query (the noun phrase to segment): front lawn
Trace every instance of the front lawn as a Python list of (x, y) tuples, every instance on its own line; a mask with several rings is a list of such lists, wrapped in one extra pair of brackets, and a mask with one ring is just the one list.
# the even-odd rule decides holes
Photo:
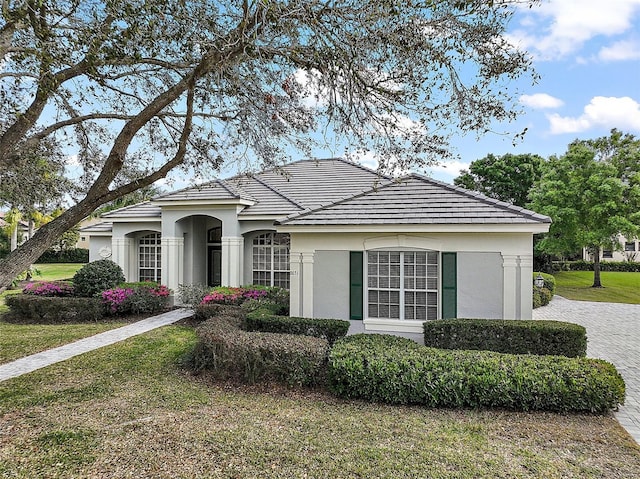
[(584, 301), (609, 302), (635, 304), (640, 304), (640, 273), (632, 272), (601, 272), (601, 281), (604, 288), (593, 288), (593, 271), (576, 271), (574, 272), (559, 272), (554, 275), (556, 282), (556, 289), (555, 293), (568, 299)]
[(33, 281), (54, 281), (58, 280), (71, 279), (75, 274), (84, 264), (80, 263), (49, 263), (45, 264), (36, 264), (32, 266), (41, 273), (38, 275), (33, 275)]
[(32, 478), (45, 477), (245, 478), (480, 478), (601, 478), (640, 477), (640, 449), (612, 416), (465, 410), (436, 410), (417, 407), (402, 407), (341, 400), (324, 393), (285, 389), (274, 386), (238, 387), (225, 383), (212, 383), (203, 376), (193, 378), (178, 365), (181, 357), (192, 349), (197, 337), (192, 329), (182, 326), (169, 326), (0, 384), (0, 477)]

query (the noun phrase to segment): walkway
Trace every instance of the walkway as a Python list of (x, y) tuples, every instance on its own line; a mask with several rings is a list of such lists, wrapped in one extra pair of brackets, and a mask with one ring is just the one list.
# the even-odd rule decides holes
[(587, 330), (588, 343), (587, 356), (604, 359), (614, 364), (625, 380), (626, 386), (626, 402), (615, 414), (620, 423), (639, 444), (640, 442), (640, 305), (575, 301), (556, 296), (549, 305), (534, 310), (533, 315), (534, 319), (549, 319), (573, 322), (584, 326)]
[(188, 309), (178, 309), (102, 333), (59, 347), (19, 359), (12, 362), (0, 365), (0, 382), (24, 374), (96, 349), (100, 348), (175, 322), (191, 316), (193, 312)]

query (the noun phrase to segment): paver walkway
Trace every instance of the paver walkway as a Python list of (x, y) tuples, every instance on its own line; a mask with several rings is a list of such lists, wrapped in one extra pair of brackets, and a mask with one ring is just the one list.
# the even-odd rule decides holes
[(16, 377), (87, 352), (100, 348), (178, 321), (192, 315), (193, 311), (186, 309), (177, 309), (115, 329), (108, 331), (62, 346), (22, 358), (0, 366), (0, 381)]
[(534, 319), (550, 319), (578, 323), (586, 328), (588, 341), (587, 356), (604, 359), (614, 364), (625, 380), (626, 386), (626, 403), (614, 414), (620, 423), (639, 444), (640, 442), (640, 305), (575, 301), (556, 296), (549, 305), (534, 310), (533, 315)]

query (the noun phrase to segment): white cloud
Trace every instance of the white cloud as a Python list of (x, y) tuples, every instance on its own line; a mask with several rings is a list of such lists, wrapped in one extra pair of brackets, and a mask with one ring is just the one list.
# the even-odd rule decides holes
[(601, 48), (598, 54), (598, 59), (605, 61), (620, 61), (640, 59), (640, 42), (631, 40), (624, 40), (613, 43), (611, 46)]
[(523, 18), (520, 23), (520, 28), (510, 33), (509, 37), (512, 42), (536, 54), (543, 59), (555, 59), (565, 57), (580, 50), (587, 41), (598, 36), (611, 36), (623, 34), (632, 28), (633, 18), (640, 10), (640, 0), (611, 0), (607, 1), (597, 0), (550, 0), (532, 8), (519, 11)]
[(615, 128), (640, 132), (640, 103), (629, 97), (603, 97), (599, 96), (593, 98), (588, 105), (584, 106), (583, 114), (578, 117), (563, 117), (557, 114), (553, 114), (547, 115), (550, 123), (550, 130), (552, 134), (576, 133), (588, 130), (595, 127), (608, 128), (606, 129)]
[(539, 94), (528, 95), (524, 95), (520, 96), (519, 101), (524, 105), (534, 109), (553, 109), (561, 106), (565, 103), (561, 100), (545, 93), (537, 93)]
[(470, 167), (470, 163), (466, 163), (458, 160), (452, 160), (429, 167), (431, 176), (437, 179), (451, 183), (453, 179), (459, 176), (462, 170), (468, 170)]

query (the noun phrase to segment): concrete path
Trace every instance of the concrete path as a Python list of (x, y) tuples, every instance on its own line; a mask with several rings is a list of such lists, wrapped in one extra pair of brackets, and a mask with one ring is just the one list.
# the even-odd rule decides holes
[(62, 346), (29, 356), (4, 364), (0, 365), (0, 382), (47, 366), (73, 357), (126, 339), (166, 325), (174, 323), (190, 316), (194, 313), (188, 309), (178, 309), (102, 333)]
[(551, 319), (572, 322), (586, 327), (588, 341), (587, 356), (604, 359), (614, 364), (625, 380), (626, 386), (626, 402), (615, 414), (620, 423), (639, 444), (640, 442), (640, 305), (575, 301), (556, 296), (549, 305), (534, 310), (533, 315), (534, 319)]

